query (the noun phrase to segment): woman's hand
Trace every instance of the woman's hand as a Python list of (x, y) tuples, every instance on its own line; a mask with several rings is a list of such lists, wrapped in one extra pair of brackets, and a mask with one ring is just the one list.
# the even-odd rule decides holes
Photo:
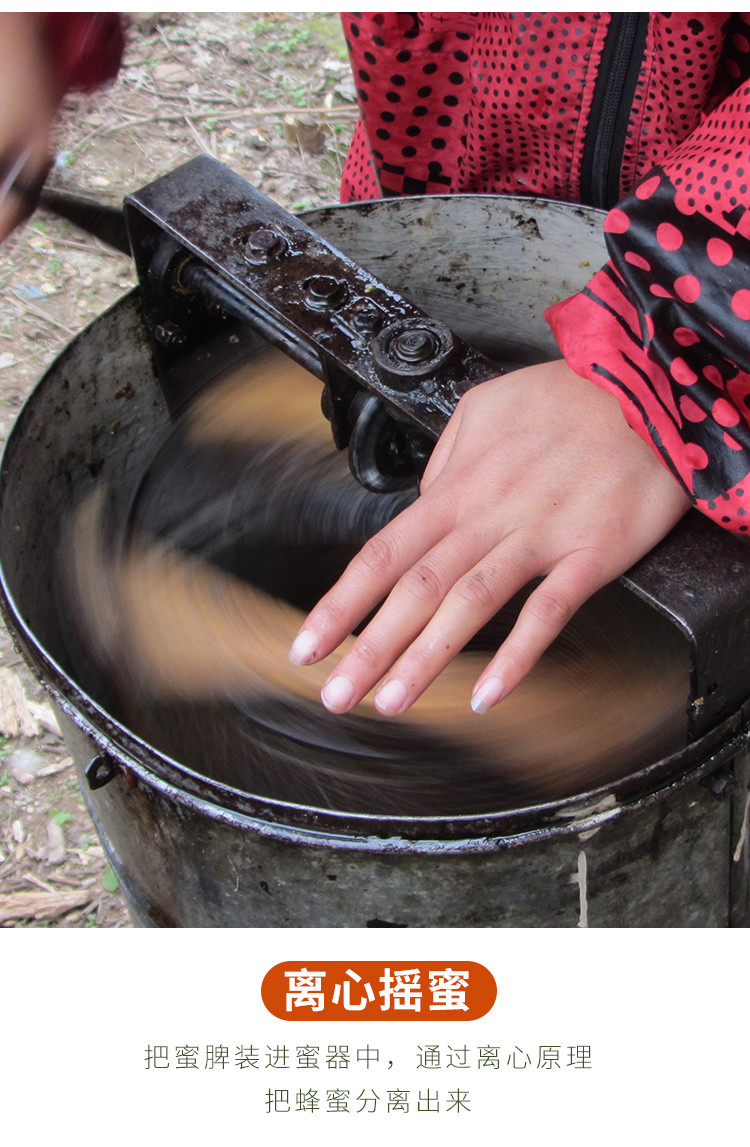
[(514, 689), (584, 601), (635, 563), (669, 532), (690, 506), (690, 498), (645, 443), (628, 427), (616, 399), (559, 361), (519, 370), (475, 387), (464, 396), (435, 449), (424, 476), (419, 499), (366, 544), (335, 585), (309, 614), (289, 653), (297, 664), (311, 664), (328, 655), (381, 602), (380, 608), (323, 687), (322, 700), (330, 711), (343, 714), (352, 708), (380, 681), (374, 704), (383, 715), (403, 714), (474, 634), (519, 590), (539, 576), (544, 579), (528, 598), (510, 634), (477, 681), (470, 701), (476, 712), (484, 712)]

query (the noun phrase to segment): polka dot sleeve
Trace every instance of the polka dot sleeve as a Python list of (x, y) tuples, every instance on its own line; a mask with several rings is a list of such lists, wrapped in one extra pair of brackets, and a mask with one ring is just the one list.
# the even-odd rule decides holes
[(580, 294), (546, 311), (566, 361), (579, 373), (616, 394), (631, 426), (648, 442), (689, 493), (697, 507), (725, 528), (744, 533), (750, 524), (750, 84), (743, 84), (679, 147), (606, 216), (605, 231), (610, 260)]

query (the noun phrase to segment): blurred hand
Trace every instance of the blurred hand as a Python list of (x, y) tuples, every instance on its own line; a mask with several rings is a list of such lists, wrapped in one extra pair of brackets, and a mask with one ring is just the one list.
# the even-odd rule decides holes
[(617, 399), (558, 361), (519, 370), (475, 387), (464, 396), (436, 447), (423, 478), (420, 498), (363, 547), (339, 580), (310, 613), (292, 647), (290, 656), (297, 664), (311, 664), (328, 655), (381, 602), (380, 608), (325, 684), (321, 699), (333, 713), (348, 712), (382, 679), (374, 700), (379, 712), (392, 717), (404, 713), (468, 641), (518, 591), (538, 576), (544, 579), (529, 596), (509, 636), (476, 682), (471, 703), (476, 712), (484, 712), (514, 689), (587, 597), (629, 568), (669, 532), (690, 506), (688, 495), (624, 419)]
[[(0, 241), (28, 215), (33, 206), (34, 190), (47, 172), (52, 125), (62, 94), (56, 81), (50, 72), (40, 36), (38, 18), (34, 13), (2, 12), (0, 16)], [(23, 193), (25, 189), (31, 192), (30, 196)]]

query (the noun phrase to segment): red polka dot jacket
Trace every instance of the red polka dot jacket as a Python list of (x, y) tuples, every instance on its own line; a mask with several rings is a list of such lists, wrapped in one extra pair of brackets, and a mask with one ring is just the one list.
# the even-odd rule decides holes
[(605, 229), (609, 260), (581, 293), (550, 306), (545, 314), (571, 368), (617, 395), (628, 421), (686, 488), (697, 507), (726, 528), (746, 533), (750, 519), (750, 16), (722, 13), (559, 13), (377, 13), (343, 17), (362, 112), (341, 182), (344, 201), (414, 194), (481, 193), (538, 196), (609, 208)]

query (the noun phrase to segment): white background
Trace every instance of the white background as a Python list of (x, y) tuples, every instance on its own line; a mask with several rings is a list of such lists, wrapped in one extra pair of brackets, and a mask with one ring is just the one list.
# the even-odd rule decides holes
[[(470, 1135), (472, 1142), (578, 1144), (597, 1140), (612, 1145), (668, 1142), (686, 1145), (747, 1139), (747, 932), (691, 931), (401, 930), (49, 931), (14, 929), (1, 933), (4, 976), (0, 1059), (3, 1141), (71, 1145), (90, 1140), (197, 1147), (217, 1143), (234, 1147), (261, 1142), (328, 1144), (410, 1143), (453, 1144)], [(486, 964), (498, 983), (498, 1000), (489, 1015), (475, 1022), (285, 1022), (266, 1013), (259, 994), (263, 976), (276, 962), (293, 961), (310, 966), (320, 959), (404, 961), (430, 960), (457, 968), (467, 959)], [(266, 1047), (286, 1045), (293, 1065), (296, 1047), (306, 1044), (379, 1049), (381, 1063), (368, 1069), (275, 1071), (266, 1067)], [(146, 1070), (147, 1046), (199, 1045), (199, 1070)], [(447, 1047), (470, 1047), (471, 1071), (417, 1068), (419, 1045)], [(471, 1112), (416, 1112), (417, 1092), (429, 1089), (443, 1096), (458, 1087), (470, 1092)], [(262, 1053), (260, 1070), (241, 1070), (233, 1065), (238, 1045), (254, 1045)], [(567, 1045), (591, 1045), (591, 1071), (567, 1068)], [(316, 1113), (294, 1111), (294, 1093), (316, 1087), (324, 1101)], [(229, 1065), (222, 1071), (204, 1069), (204, 1047), (229, 1045)], [(387, 1113), (387, 1092), (395, 1088), (410, 1089), (413, 1105), (408, 1113)], [(476, 1070), (476, 1047), (500, 1045), (500, 1070)], [(351, 1089), (349, 1113), (326, 1111), (326, 1088)], [(288, 1087), (292, 1112), (267, 1114), (266, 1092)], [(561, 1045), (561, 1069), (537, 1070), (538, 1047)], [(356, 1098), (363, 1089), (381, 1097), (377, 1112), (358, 1112)], [(532, 1055), (531, 1067), (515, 1071), (506, 1061), (516, 1046)]]

